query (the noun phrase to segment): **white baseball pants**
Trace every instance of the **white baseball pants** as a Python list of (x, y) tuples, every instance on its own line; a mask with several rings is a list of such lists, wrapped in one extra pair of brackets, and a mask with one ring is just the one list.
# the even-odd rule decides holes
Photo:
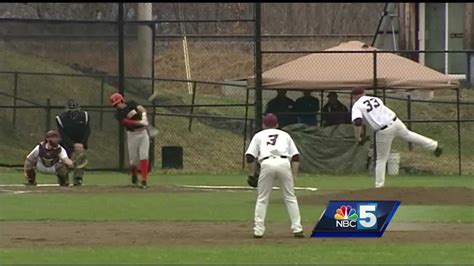
[(438, 142), (434, 140), (408, 130), (404, 123), (399, 119), (393, 122), (393, 123), (383, 130), (376, 131), (376, 155), (375, 178), (375, 187), (379, 188), (384, 186), (386, 166), (390, 151), (392, 142), (395, 137), (399, 137), (408, 142), (414, 143), (420, 145), (426, 149), (433, 151), (437, 148)]
[(147, 160), (149, 155), (149, 147), (150, 143), (148, 134), (146, 130), (142, 130), (140, 131), (134, 131), (136, 132), (127, 131), (127, 140), (128, 150), (130, 165), (140, 165), (140, 160)]
[(301, 223), (300, 213), (297, 199), (294, 193), (294, 183), (289, 160), (281, 157), (271, 157), (261, 162), (261, 169), (259, 177), (257, 190), (258, 194), (255, 210), (254, 227), (254, 234), (260, 236), (264, 234), (265, 228), (264, 223), (270, 196), (274, 181), (276, 181), (280, 184), (280, 188), (283, 194), (283, 199), (286, 205), (291, 222), (291, 228), (294, 234), (303, 230)]

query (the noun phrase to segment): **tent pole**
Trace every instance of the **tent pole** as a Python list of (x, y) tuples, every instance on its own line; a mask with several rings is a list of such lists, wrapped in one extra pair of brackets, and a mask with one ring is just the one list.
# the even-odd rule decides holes
[[(377, 97), (377, 51), (374, 51), (373, 54), (373, 84), (374, 96)], [(374, 184), (376, 180), (376, 170), (377, 152), (376, 137), (376, 133), (374, 130), (373, 135), (373, 172)]]
[[(321, 96), (321, 102), (320, 106), (323, 107), (324, 105), (324, 90), (322, 90), (321, 93), (320, 98)], [(322, 116), (323, 117), (322, 111), (322, 107), (321, 109), (320, 124), (321, 129), (323, 126)]]

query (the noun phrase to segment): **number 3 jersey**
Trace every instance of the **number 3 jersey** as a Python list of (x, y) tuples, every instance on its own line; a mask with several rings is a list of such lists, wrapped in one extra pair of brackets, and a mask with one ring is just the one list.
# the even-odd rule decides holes
[(253, 137), (246, 152), (246, 154), (252, 155), (260, 161), (265, 157), (274, 156), (286, 156), (290, 158), (294, 156), (299, 154), (298, 150), (293, 140), (289, 134), (281, 130), (277, 129), (265, 129), (255, 134)]
[(355, 102), (352, 108), (352, 121), (353, 121), (359, 118), (363, 119), (367, 123), (368, 123), (373, 130), (378, 130), (383, 127), (392, 123), (396, 115), (394, 112), (384, 105), (382, 100), (376, 97), (366, 96), (362, 96)]

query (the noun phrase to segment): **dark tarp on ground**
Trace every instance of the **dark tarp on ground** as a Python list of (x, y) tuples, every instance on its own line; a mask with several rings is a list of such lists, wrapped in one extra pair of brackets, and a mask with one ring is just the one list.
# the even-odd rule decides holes
[(328, 174), (337, 174), (363, 172), (367, 172), (367, 160), (371, 141), (367, 141), (363, 146), (356, 145), (354, 137), (354, 131), (352, 125), (344, 124), (322, 128), (315, 126), (310, 127), (304, 124), (294, 124), (283, 127), (283, 130), (289, 133), (293, 139), (300, 153), (301, 159), (300, 170), (307, 173)]

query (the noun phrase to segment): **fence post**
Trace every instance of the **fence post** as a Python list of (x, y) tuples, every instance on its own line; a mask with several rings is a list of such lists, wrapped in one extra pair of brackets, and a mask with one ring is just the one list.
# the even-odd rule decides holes
[[(244, 127), (243, 146), (243, 153), (244, 155), (246, 150), (247, 132), (248, 114), (249, 95), (249, 88), (246, 88), (246, 98), (245, 117)], [(245, 156), (243, 156), (242, 159), (242, 170), (244, 170), (245, 166)]]
[(103, 128), (103, 117), (104, 99), (104, 76), (102, 76), (101, 81), (100, 101), (101, 109), (99, 115), (99, 125), (101, 131)]
[(51, 105), (50, 98), (47, 98), (46, 103), (46, 130), (47, 132), (50, 128), (51, 130)]
[[(407, 126), (410, 131), (412, 129), (411, 124), (411, 95), (407, 95), (407, 120), (408, 118)], [(411, 151), (413, 150), (413, 146), (411, 142), (409, 142), (408, 145), (409, 151)]]
[[(125, 73), (124, 62), (124, 33), (124, 3), (118, 3), (118, 17), (117, 21), (118, 31), (118, 68), (119, 92), (125, 97), (124, 83), (125, 81), (124, 77)], [(119, 134), (118, 141), (119, 149), (118, 164), (120, 170), (124, 170), (125, 152), (125, 133), (122, 125), (118, 122), (118, 136)]]
[(469, 86), (470, 89), (471, 85), (471, 53), (469, 52), (466, 53), (467, 61), (467, 74), (466, 72), (467, 83)]
[(192, 93), (192, 97), (190, 113), (189, 123), (188, 127), (188, 131), (191, 132), (192, 123), (193, 119), (192, 114), (193, 116), (194, 110), (195, 99), (196, 91), (196, 82), (193, 82)]
[(12, 116), (12, 120), (13, 128), (16, 128), (16, 112), (17, 96), (17, 92), (18, 78), (18, 74), (16, 71), (14, 74), (14, 80), (13, 97), (13, 107), (14, 105)]
[(255, 60), (255, 118), (256, 126), (257, 130), (260, 130), (262, 127), (261, 121), (262, 123), (262, 62), (261, 39), (261, 3), (257, 2), (254, 5), (254, 32), (255, 54), (254, 52)]
[(459, 88), (456, 88), (456, 95), (457, 101), (456, 99), (457, 117), (457, 131), (458, 137), (457, 135), (458, 141), (458, 171), (460, 177), (462, 175), (461, 152), (461, 133), (460, 110), (460, 95)]

